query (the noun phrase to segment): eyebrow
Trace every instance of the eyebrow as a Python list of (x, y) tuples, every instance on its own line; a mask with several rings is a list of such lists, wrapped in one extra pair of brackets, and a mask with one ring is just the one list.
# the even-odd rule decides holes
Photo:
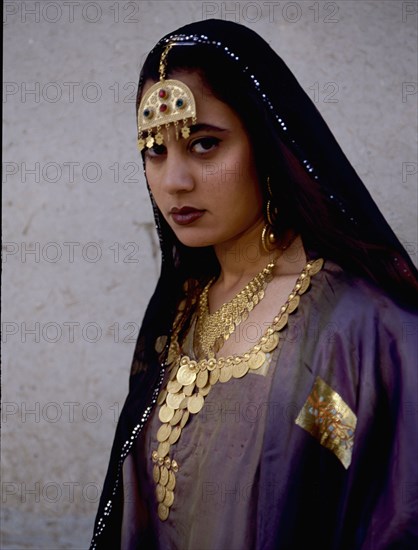
[[(218, 127), (207, 123), (201, 123), (190, 126), (190, 135), (192, 135), (200, 131), (213, 132), (224, 132), (228, 131), (227, 129)], [(154, 128), (151, 132), (153, 137), (155, 137), (156, 133), (157, 132)]]
[(191, 135), (200, 131), (207, 131), (212, 132), (210, 131), (223, 132), (227, 130), (210, 124), (205, 123), (201, 123), (199, 124), (191, 125), (190, 130)]

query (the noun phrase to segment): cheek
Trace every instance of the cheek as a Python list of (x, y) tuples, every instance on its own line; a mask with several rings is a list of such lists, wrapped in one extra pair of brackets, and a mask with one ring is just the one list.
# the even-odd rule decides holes
[(247, 201), (250, 209), (261, 208), (263, 200), (257, 173), (254, 162), (251, 149), (248, 147), (241, 148), (234, 154), (230, 155), (228, 161), (223, 164), (223, 172), (222, 176), (223, 191), (228, 190), (235, 198), (238, 202), (242, 203)]
[[(240, 144), (236, 147), (230, 147), (222, 156), (217, 158), (216, 161), (205, 163), (202, 167), (201, 175), (203, 183), (207, 183), (213, 193), (225, 193), (227, 190), (232, 193), (239, 192), (247, 195), (251, 188), (258, 188), (258, 180), (252, 156), (252, 150), (248, 147), (244, 147)], [(256, 190), (250, 195), (258, 192)]]

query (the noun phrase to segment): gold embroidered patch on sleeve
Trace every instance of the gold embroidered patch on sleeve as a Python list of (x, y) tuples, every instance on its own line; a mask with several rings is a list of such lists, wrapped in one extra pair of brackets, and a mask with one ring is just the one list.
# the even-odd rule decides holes
[(354, 439), (357, 417), (350, 408), (343, 400), (340, 395), (336, 392), (323, 380), (319, 377), (317, 377), (311, 392), (296, 419), (295, 423), (307, 431), (314, 437), (319, 440), (320, 444), (333, 452), (347, 470), (351, 462)]

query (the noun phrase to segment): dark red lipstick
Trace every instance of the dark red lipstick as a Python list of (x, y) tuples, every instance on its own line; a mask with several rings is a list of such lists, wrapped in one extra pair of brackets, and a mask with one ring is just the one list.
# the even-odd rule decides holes
[(195, 208), (187, 206), (180, 208), (181, 209), (173, 207), (170, 211), (172, 218), (176, 224), (181, 225), (187, 225), (192, 223), (201, 217), (202, 217), (205, 211), (203, 210), (199, 210)]

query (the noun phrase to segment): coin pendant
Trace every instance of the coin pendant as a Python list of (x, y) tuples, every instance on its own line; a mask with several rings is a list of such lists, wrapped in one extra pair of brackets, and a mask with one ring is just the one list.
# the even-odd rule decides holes
[(174, 362), (178, 356), (178, 351), (173, 349), (174, 348), (170, 347), (167, 358), (167, 363), (170, 364)]
[(168, 424), (162, 424), (158, 430), (157, 435), (157, 440), (158, 442), (162, 442), (167, 440), (170, 434), (172, 429), (170, 425)]
[(217, 383), (219, 379), (220, 374), (220, 370), (219, 367), (216, 367), (215, 369), (210, 372), (209, 379), (210, 384), (213, 385)]
[(179, 422), (182, 417), (183, 413), (183, 409), (179, 409), (175, 411), (175, 413), (170, 421), (170, 425), (173, 426), (174, 426)]
[(253, 370), (256, 370), (261, 367), (264, 362), (265, 358), (265, 354), (261, 351), (259, 351), (256, 353), (251, 355), (248, 361), (249, 368)]
[(205, 397), (206, 396), (208, 395), (212, 387), (210, 383), (206, 383), (208, 384), (204, 387), (203, 388), (199, 388), (199, 394), (200, 394)]
[(196, 380), (196, 386), (199, 388), (203, 388), (206, 384), (208, 380), (208, 372), (207, 370), (203, 370), (198, 373)]
[(160, 478), (160, 467), (156, 464), (154, 464), (153, 469), (153, 478), (155, 483), (158, 483)]
[(195, 387), (195, 384), (193, 383), (183, 388), (183, 391), (184, 395), (189, 396), (187, 397), (191, 396)]
[(179, 383), (183, 386), (187, 386), (193, 383), (196, 379), (196, 373), (190, 370), (189, 366), (187, 365), (182, 365), (179, 369), (177, 373), (177, 379)]
[(156, 353), (161, 353), (164, 349), (165, 346), (167, 342), (167, 336), (165, 335), (164, 335), (157, 337), (157, 338), (155, 342), (155, 350), (158, 352)]
[(190, 414), (188, 409), (187, 409), (183, 411), (183, 415), (180, 422), (179, 426), (183, 429), (186, 424)]
[(158, 405), (162, 405), (164, 402), (167, 394), (167, 390), (166, 389), (162, 389), (159, 393), (159, 394), (157, 398), (157, 403)]
[(160, 479), (159, 481), (160, 485), (165, 486), (166, 486), (168, 481), (169, 475), (168, 470), (165, 466), (161, 466), (160, 471)]
[(170, 444), (171, 445), (175, 444), (179, 438), (181, 434), (181, 427), (177, 425), (173, 429), (168, 440)]
[(302, 280), (301, 285), (298, 292), (300, 294), (302, 294), (306, 292), (310, 284), (310, 277), (308, 276)]
[(185, 395), (179, 406), (179, 409), (186, 409), (187, 407), (188, 397), (186, 396)]
[(273, 332), (269, 337), (265, 343), (261, 346), (262, 351), (268, 353), (272, 351), (277, 347), (279, 340), (279, 336), (277, 332)]
[(170, 364), (169, 371), (169, 381), (175, 380), (176, 378), (177, 373), (179, 364), (178, 363), (178, 359), (177, 357), (177, 361), (171, 365)]
[(287, 310), (287, 313), (291, 313), (295, 311), (297, 308), (299, 304), (300, 300), (300, 296), (298, 295), (297, 295), (293, 297), (289, 302)]
[(166, 494), (164, 499), (163, 504), (167, 506), (168, 508), (171, 507), (174, 501), (174, 492), (170, 490), (166, 490)]
[(324, 261), (322, 258), (318, 258), (320, 259), (315, 260), (309, 270), (309, 275), (314, 275), (319, 272), (322, 268), (324, 263)]
[(159, 458), (160, 457), (164, 458), (168, 453), (170, 448), (170, 444), (168, 441), (164, 441), (164, 442), (159, 443), (157, 451), (158, 451)]
[(258, 368), (261, 368), (264, 364), (266, 361), (266, 356), (264, 352), (260, 350), (257, 354), (257, 358)]
[(167, 384), (167, 389), (169, 392), (173, 394), (177, 393), (181, 390), (182, 386), (178, 381), (177, 379), (172, 379), (174, 380), (170, 380)]
[(219, 382), (224, 383), (228, 381), (232, 378), (232, 365), (228, 363), (224, 365), (224, 366), (220, 371)]
[(165, 505), (162, 503), (161, 502), (158, 506), (158, 515), (161, 521), (166, 521), (169, 515), (169, 508)]
[(174, 472), (170, 470), (169, 473), (169, 478), (166, 487), (167, 490), (174, 491), (174, 489), (176, 485), (176, 480)]
[(159, 418), (162, 423), (164, 423), (169, 422), (172, 418), (174, 414), (174, 409), (170, 407), (166, 404), (162, 405), (159, 411)]
[(167, 405), (173, 409), (177, 410), (185, 396), (183, 393), (178, 393), (174, 394), (172, 393), (168, 393), (166, 400)]
[(241, 378), (247, 373), (249, 369), (249, 364), (245, 361), (243, 361), (238, 364), (235, 364), (232, 369), (233, 377), (236, 378)]
[(188, 407), (189, 412), (193, 414), (197, 414), (202, 408), (204, 404), (204, 399), (202, 395), (198, 394), (193, 394), (189, 399), (187, 409)]
[(286, 313), (282, 313), (280, 316), (279, 320), (275, 323), (273, 328), (277, 331), (279, 331), (283, 329), (287, 324), (288, 320), (288, 314)]
[(165, 497), (166, 491), (165, 487), (160, 484), (157, 484), (156, 489), (156, 494), (157, 502), (163, 502), (163, 501)]

